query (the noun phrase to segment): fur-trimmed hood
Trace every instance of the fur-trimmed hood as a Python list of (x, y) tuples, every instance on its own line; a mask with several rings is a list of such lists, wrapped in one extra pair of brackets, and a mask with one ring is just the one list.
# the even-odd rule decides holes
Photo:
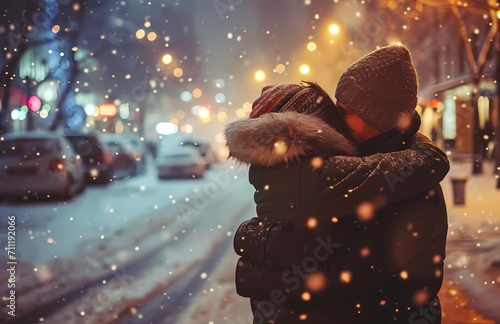
[(317, 116), (291, 112), (266, 113), (258, 118), (241, 120), (230, 123), (226, 126), (225, 132), (226, 144), (229, 150), (229, 156), (235, 158), (240, 162), (263, 166), (274, 166), (286, 162), (290, 162), (307, 155), (312, 156), (321, 152), (327, 151), (333, 154), (353, 156), (357, 153), (355, 145)]

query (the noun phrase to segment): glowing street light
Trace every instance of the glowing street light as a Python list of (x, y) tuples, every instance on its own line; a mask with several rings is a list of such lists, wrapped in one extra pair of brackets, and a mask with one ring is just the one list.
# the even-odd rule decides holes
[(303, 64), (299, 67), (299, 71), (300, 73), (305, 75), (309, 73), (310, 72), (310, 68), (307, 64)]
[(330, 24), (328, 28), (328, 30), (331, 35), (335, 35), (339, 34), (340, 30), (340, 29), (339, 25), (334, 23), (335, 24)]
[(261, 82), (265, 80), (266, 76), (265, 72), (262, 70), (258, 70), (254, 73), (254, 77), (256, 81)]
[(211, 119), (211, 114), (210, 110), (206, 107), (200, 107), (198, 111), (198, 115), (200, 119), (203, 123), (208, 123)]
[(169, 54), (165, 54), (162, 58), (162, 61), (163, 63), (168, 65), (169, 64), (173, 61), (173, 57)]

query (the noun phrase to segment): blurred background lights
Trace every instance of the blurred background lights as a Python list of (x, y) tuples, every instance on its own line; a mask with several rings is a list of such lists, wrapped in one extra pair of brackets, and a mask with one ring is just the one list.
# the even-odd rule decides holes
[(307, 45), (307, 49), (312, 52), (313, 50), (314, 52), (317, 48), (317, 46), (315, 42), (309, 42)]
[(40, 117), (43, 118), (47, 118), (48, 116), (48, 111), (46, 110), (41, 110), (39, 113)]
[(275, 72), (278, 73), (284, 73), (286, 68), (285, 65), (280, 63), (281, 64), (277, 64), (275, 68)]
[(335, 24), (330, 24), (328, 28), (328, 30), (331, 35), (335, 35), (339, 34), (340, 30), (340, 29), (339, 25), (338, 25), (334, 23)]
[(198, 115), (200, 107), (199, 105), (195, 105), (191, 107), (191, 113), (194, 115)]
[(44, 111), (50, 112), (51, 108), (52, 107), (48, 104), (45, 104), (40, 108)]
[(176, 77), (180, 77), (182, 76), (184, 72), (183, 72), (182, 68), (175, 68), (173, 72), (174, 76)]
[(214, 82), (216, 87), (218, 88), (222, 88), (226, 85), (225, 84), (224, 80), (219, 78), (220, 79), (216, 79)]
[(89, 103), (85, 105), (84, 108), (85, 113), (89, 116), (96, 116), (98, 115), (97, 106), (93, 104)]
[(171, 55), (169, 54), (165, 54), (164, 56), (163, 54), (162, 61), (165, 64), (169, 64), (171, 63), (173, 59)]
[(254, 77), (256, 81), (261, 82), (265, 80), (266, 76), (265, 72), (262, 70), (258, 70), (254, 73)]
[(140, 30), (137, 30), (136, 34), (136, 38), (139, 39), (141, 39), (145, 37), (145, 35), (146, 35), (144, 30), (142, 29), (138, 29)]
[(19, 109), (14, 108), (11, 112), (11, 116), (12, 120), (17, 120), (21, 121), (25, 119), (26, 119), (27, 111)]
[(53, 101), (57, 100), (57, 89), (54, 82), (49, 81), (45, 81), (40, 84), (37, 89), (37, 94), (39, 98), (45, 101)]
[(224, 102), (226, 98), (224, 94), (222, 93), (217, 93), (215, 96), (215, 101), (218, 103), (222, 103)]
[(219, 111), (217, 115), (217, 119), (221, 122), (226, 122), (227, 120), (227, 113), (223, 111)]
[(198, 110), (198, 115), (200, 119), (203, 123), (207, 123), (209, 122), (211, 118), (211, 114), (209, 109), (206, 107), (200, 107)]
[(128, 119), (130, 116), (130, 111), (129, 104), (127, 103), (123, 103), (119, 105), (119, 116), (123, 119)]
[(247, 112), (245, 112), (245, 110), (241, 108), (240, 108), (236, 110), (236, 114), (239, 118), (243, 118), (247, 116)]
[(156, 130), (158, 134), (163, 135), (167, 135), (174, 134), (178, 132), (178, 125), (174, 124), (176, 123), (168, 122), (161, 122), (156, 125)]
[(16, 109), (13, 109), (11, 112), (11, 119), (14, 120), (19, 120), (20, 114), (20, 110)]
[(155, 32), (150, 32), (149, 34), (148, 32), (147, 38), (149, 41), (153, 41), (155, 40), (157, 36)]
[(192, 93), (193, 97), (197, 98), (201, 97), (202, 93), (202, 90), (198, 88), (197, 88), (193, 90)]
[(251, 113), (252, 107), (252, 103), (248, 102), (245, 102), (242, 106), (242, 107), (244, 111), (249, 113), (250, 111)]
[(299, 68), (299, 72), (304, 75), (309, 73), (310, 71), (310, 67), (306, 64), (302, 64)]
[(184, 124), (186, 125), (181, 126), (181, 130), (185, 133), (189, 134), (193, 132), (193, 126), (189, 124)]
[(28, 105), (29, 109), (36, 112), (37, 111), (41, 108), (41, 101), (39, 97), (35, 96), (30, 96), (28, 100)]
[(181, 100), (184, 102), (188, 102), (192, 100), (193, 96), (191, 92), (189, 91), (183, 91), (180, 95)]
[(98, 105), (97, 109), (98, 111), (98, 115), (104, 117), (112, 117), (116, 116), (118, 110), (115, 104), (114, 103), (110, 103), (106, 102)]

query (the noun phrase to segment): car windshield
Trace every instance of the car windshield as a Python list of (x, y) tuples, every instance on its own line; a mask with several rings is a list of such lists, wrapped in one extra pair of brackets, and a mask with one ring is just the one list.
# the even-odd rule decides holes
[(53, 140), (43, 139), (16, 139), (14, 140), (6, 140), (0, 142), (0, 156), (6, 157), (9, 156), (30, 157), (34, 157), (39, 156), (43, 154), (55, 152), (56, 148), (55, 142)]

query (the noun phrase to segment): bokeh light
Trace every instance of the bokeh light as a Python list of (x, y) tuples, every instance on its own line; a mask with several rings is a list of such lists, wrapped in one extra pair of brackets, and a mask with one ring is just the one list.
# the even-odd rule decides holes
[(313, 50), (314, 52), (317, 48), (317, 46), (315, 42), (309, 42), (307, 45), (307, 49), (312, 52)]
[(136, 38), (138, 39), (142, 39), (144, 38), (146, 34), (144, 30), (142, 29), (138, 29), (140, 30), (137, 30), (136, 34)]
[(278, 73), (284, 73), (286, 69), (285, 65), (280, 63), (281, 64), (277, 64), (275, 68), (275, 72)]
[(334, 23), (334, 24), (329, 25), (328, 30), (330, 34), (335, 35), (339, 34), (340, 30), (340, 29), (339, 25)]
[(300, 73), (305, 75), (309, 73), (310, 72), (310, 68), (307, 64), (303, 64), (299, 67), (299, 71)]
[(165, 54), (164, 56), (163, 54), (162, 61), (163, 63), (168, 65), (168, 64), (172, 63), (173, 59), (173, 57), (169, 54)]
[(28, 100), (28, 105), (29, 109), (35, 112), (39, 110), (40, 109), (42, 104), (40, 98), (37, 96), (30, 96)]
[(258, 70), (254, 73), (254, 77), (256, 81), (261, 82), (265, 80), (266, 78), (266, 73), (262, 70)]

